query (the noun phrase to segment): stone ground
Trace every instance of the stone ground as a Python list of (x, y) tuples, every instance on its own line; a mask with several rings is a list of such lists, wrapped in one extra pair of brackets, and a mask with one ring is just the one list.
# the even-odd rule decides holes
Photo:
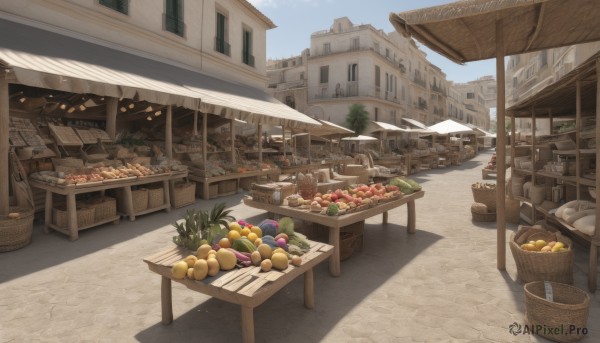
[[(417, 201), (417, 234), (406, 234), (406, 207), (390, 212), (389, 225), (381, 226), (381, 215), (367, 221), (364, 249), (342, 264), (342, 275), (338, 279), (329, 276), (327, 262), (317, 266), (315, 274), (316, 309), (308, 310), (303, 307), (303, 278), (297, 279), (255, 310), (255, 332), (257, 342), (539, 342), (546, 341), (530, 335), (512, 336), (507, 329), (514, 322), (524, 324), (525, 310), (523, 286), (516, 281), (516, 267), (507, 246), (507, 272), (498, 271), (496, 267), (496, 223), (472, 223), (470, 212), (472, 198), (470, 184), (481, 180), (481, 167), (489, 160), (491, 152), (486, 152), (460, 166), (418, 173), (414, 178), (423, 184), (426, 196)], [(241, 340), (239, 307), (190, 291), (174, 282), (173, 292), (174, 322), (168, 326), (161, 325), (160, 294), (160, 277), (148, 270), (142, 259), (168, 246), (175, 231), (170, 224), (184, 215), (185, 208), (166, 213), (161, 212), (140, 217), (134, 222), (122, 221), (120, 225), (108, 225), (81, 232), (78, 241), (72, 242), (58, 232), (44, 235), (40, 223), (35, 226), (32, 244), (17, 251), (0, 254), (0, 342), (233, 342)], [(241, 195), (210, 201), (198, 201), (196, 205), (207, 208), (217, 201), (226, 201), (237, 218), (244, 218), (256, 223), (266, 217), (265, 212), (242, 206)], [(600, 342), (600, 306), (597, 293), (592, 297), (586, 342)], [(576, 246), (575, 285), (586, 290), (588, 248)], [(509, 226), (507, 237), (515, 227)]]

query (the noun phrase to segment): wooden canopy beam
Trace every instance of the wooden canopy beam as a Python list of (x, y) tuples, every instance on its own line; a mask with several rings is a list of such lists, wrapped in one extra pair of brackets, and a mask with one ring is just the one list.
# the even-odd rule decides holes
[(0, 216), (6, 216), (9, 212), (9, 130), (9, 85), (4, 73), (0, 77), (0, 161), (3, 161), (0, 164)]
[(497, 268), (500, 270), (506, 270), (506, 232), (505, 209), (505, 196), (504, 192), (506, 180), (506, 138), (504, 130), (505, 126), (505, 89), (504, 42), (503, 21), (500, 16), (496, 21), (496, 64), (497, 86), (497, 127), (499, 128), (497, 136), (497, 183), (496, 191), (497, 203)]

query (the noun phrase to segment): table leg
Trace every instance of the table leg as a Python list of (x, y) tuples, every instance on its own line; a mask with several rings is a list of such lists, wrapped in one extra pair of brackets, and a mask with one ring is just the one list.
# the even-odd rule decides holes
[(164, 201), (165, 205), (167, 205), (165, 210), (168, 214), (170, 212), (171, 208), (170, 188), (170, 182), (169, 180), (165, 180), (164, 182), (163, 180), (163, 187)]
[(131, 186), (125, 186), (124, 189), (125, 196), (124, 197), (126, 214), (129, 216), (129, 220), (131, 221), (135, 221), (135, 214), (133, 206), (132, 193)]
[(384, 211), (386, 212), (383, 212), (383, 218), (382, 222), (384, 225), (388, 223), (388, 211)]
[(589, 262), (588, 281), (588, 285), (590, 292), (595, 292), (597, 284), (597, 271), (598, 251), (598, 247), (591, 241), (590, 248), (590, 258)]
[(340, 227), (329, 227), (329, 244), (333, 246), (333, 252), (329, 260), (329, 266), (330, 274), (335, 277), (340, 276), (341, 272), (340, 263)]
[(209, 183), (206, 181), (204, 181), (203, 184), (203, 194), (202, 198), (205, 200), (209, 200)]
[(304, 274), (304, 303), (305, 307), (309, 309), (313, 309), (314, 307), (314, 277), (313, 268), (309, 268)]
[(242, 341), (245, 343), (252, 343), (255, 341), (254, 332), (253, 307), (241, 306), (242, 316)]
[(162, 275), (161, 290), (161, 298), (162, 320), (162, 324), (167, 325), (171, 324), (173, 320), (172, 301), (172, 296), (171, 279)]
[(407, 227), (408, 233), (413, 234), (416, 232), (416, 219), (415, 202), (414, 200), (407, 202), (407, 210), (408, 214), (407, 223)]
[(76, 194), (67, 194), (67, 203), (68, 225), (68, 229), (70, 233), (70, 240), (74, 241), (78, 239), (78, 225), (77, 221), (76, 198)]
[(53, 193), (48, 190), (46, 191), (45, 208), (44, 228), (43, 231), (45, 234), (49, 233), (49, 227), (52, 221), (52, 215), (53, 197)]

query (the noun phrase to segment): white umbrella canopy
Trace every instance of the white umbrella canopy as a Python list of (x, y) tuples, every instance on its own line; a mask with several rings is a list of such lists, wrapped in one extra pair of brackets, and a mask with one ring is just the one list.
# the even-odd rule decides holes
[(378, 140), (377, 138), (369, 136), (363, 135), (358, 135), (360, 136), (348, 137), (342, 138), (343, 141), (374, 141)]
[(428, 127), (428, 129), (434, 131), (440, 135), (453, 134), (472, 134), (473, 130), (467, 126), (454, 121), (450, 119), (447, 120)]

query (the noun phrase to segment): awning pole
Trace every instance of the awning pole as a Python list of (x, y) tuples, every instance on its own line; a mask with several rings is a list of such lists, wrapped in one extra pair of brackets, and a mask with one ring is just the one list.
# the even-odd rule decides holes
[(308, 134), (308, 163), (310, 164), (312, 163), (311, 152), (311, 135), (309, 131)]
[(263, 159), (262, 139), (263, 134), (262, 129), (262, 125), (260, 122), (258, 125), (258, 146), (259, 158), (259, 162), (262, 163)]
[(287, 157), (286, 150), (285, 132), (285, 128), (282, 124), (282, 135), (283, 151), (283, 155), (285, 159)]
[(194, 112), (193, 123), (193, 136), (196, 137), (198, 136), (198, 111), (197, 108)]
[(114, 141), (116, 136), (116, 120), (118, 109), (118, 99), (114, 97), (107, 97), (106, 108), (106, 131), (110, 138)]
[[(596, 289), (597, 279), (598, 248), (597, 244), (600, 240), (600, 229), (595, 229), (594, 242), (591, 243), (590, 248), (589, 259), (588, 282), (588, 287), (590, 291), (594, 291)], [(600, 59), (596, 59), (596, 66), (596, 123), (600, 123)], [(598, 228), (600, 224), (600, 207), (597, 207), (596, 212), (596, 216), (595, 227)], [(596, 177), (595, 183), (596, 190), (600, 190), (600, 177)], [(596, 129), (595, 132), (595, 137), (596, 141), (600, 141), (600, 130)], [(596, 163), (595, 170), (596, 175), (600, 175), (600, 163)], [(598, 161), (600, 152), (597, 149), (596, 156), (596, 161)]]
[(504, 50), (503, 22), (500, 18), (496, 20), (496, 66), (497, 88), (497, 126), (500, 130), (497, 130), (497, 182), (496, 190), (497, 204), (497, 268), (500, 270), (506, 270), (506, 234), (505, 211), (505, 187), (506, 169), (505, 152), (506, 148), (505, 125), (505, 72), (504, 59), (505, 55)]
[(3, 161), (0, 164), (0, 215), (6, 216), (9, 212), (9, 130), (9, 86), (4, 74), (0, 78), (0, 161)]
[(172, 145), (172, 105), (168, 105), (167, 108), (166, 118), (165, 131), (165, 142), (166, 156), (170, 159), (172, 159), (173, 152)]
[(236, 156), (235, 151), (236, 153), (235, 144), (235, 135), (234, 124), (235, 120), (233, 119), (231, 119), (230, 124), (230, 129), (231, 149), (231, 158), (232, 164), (236, 165)]
[(207, 168), (207, 120), (208, 114), (206, 113), (202, 113), (202, 141), (203, 157), (202, 155), (203, 164), (204, 168)]

